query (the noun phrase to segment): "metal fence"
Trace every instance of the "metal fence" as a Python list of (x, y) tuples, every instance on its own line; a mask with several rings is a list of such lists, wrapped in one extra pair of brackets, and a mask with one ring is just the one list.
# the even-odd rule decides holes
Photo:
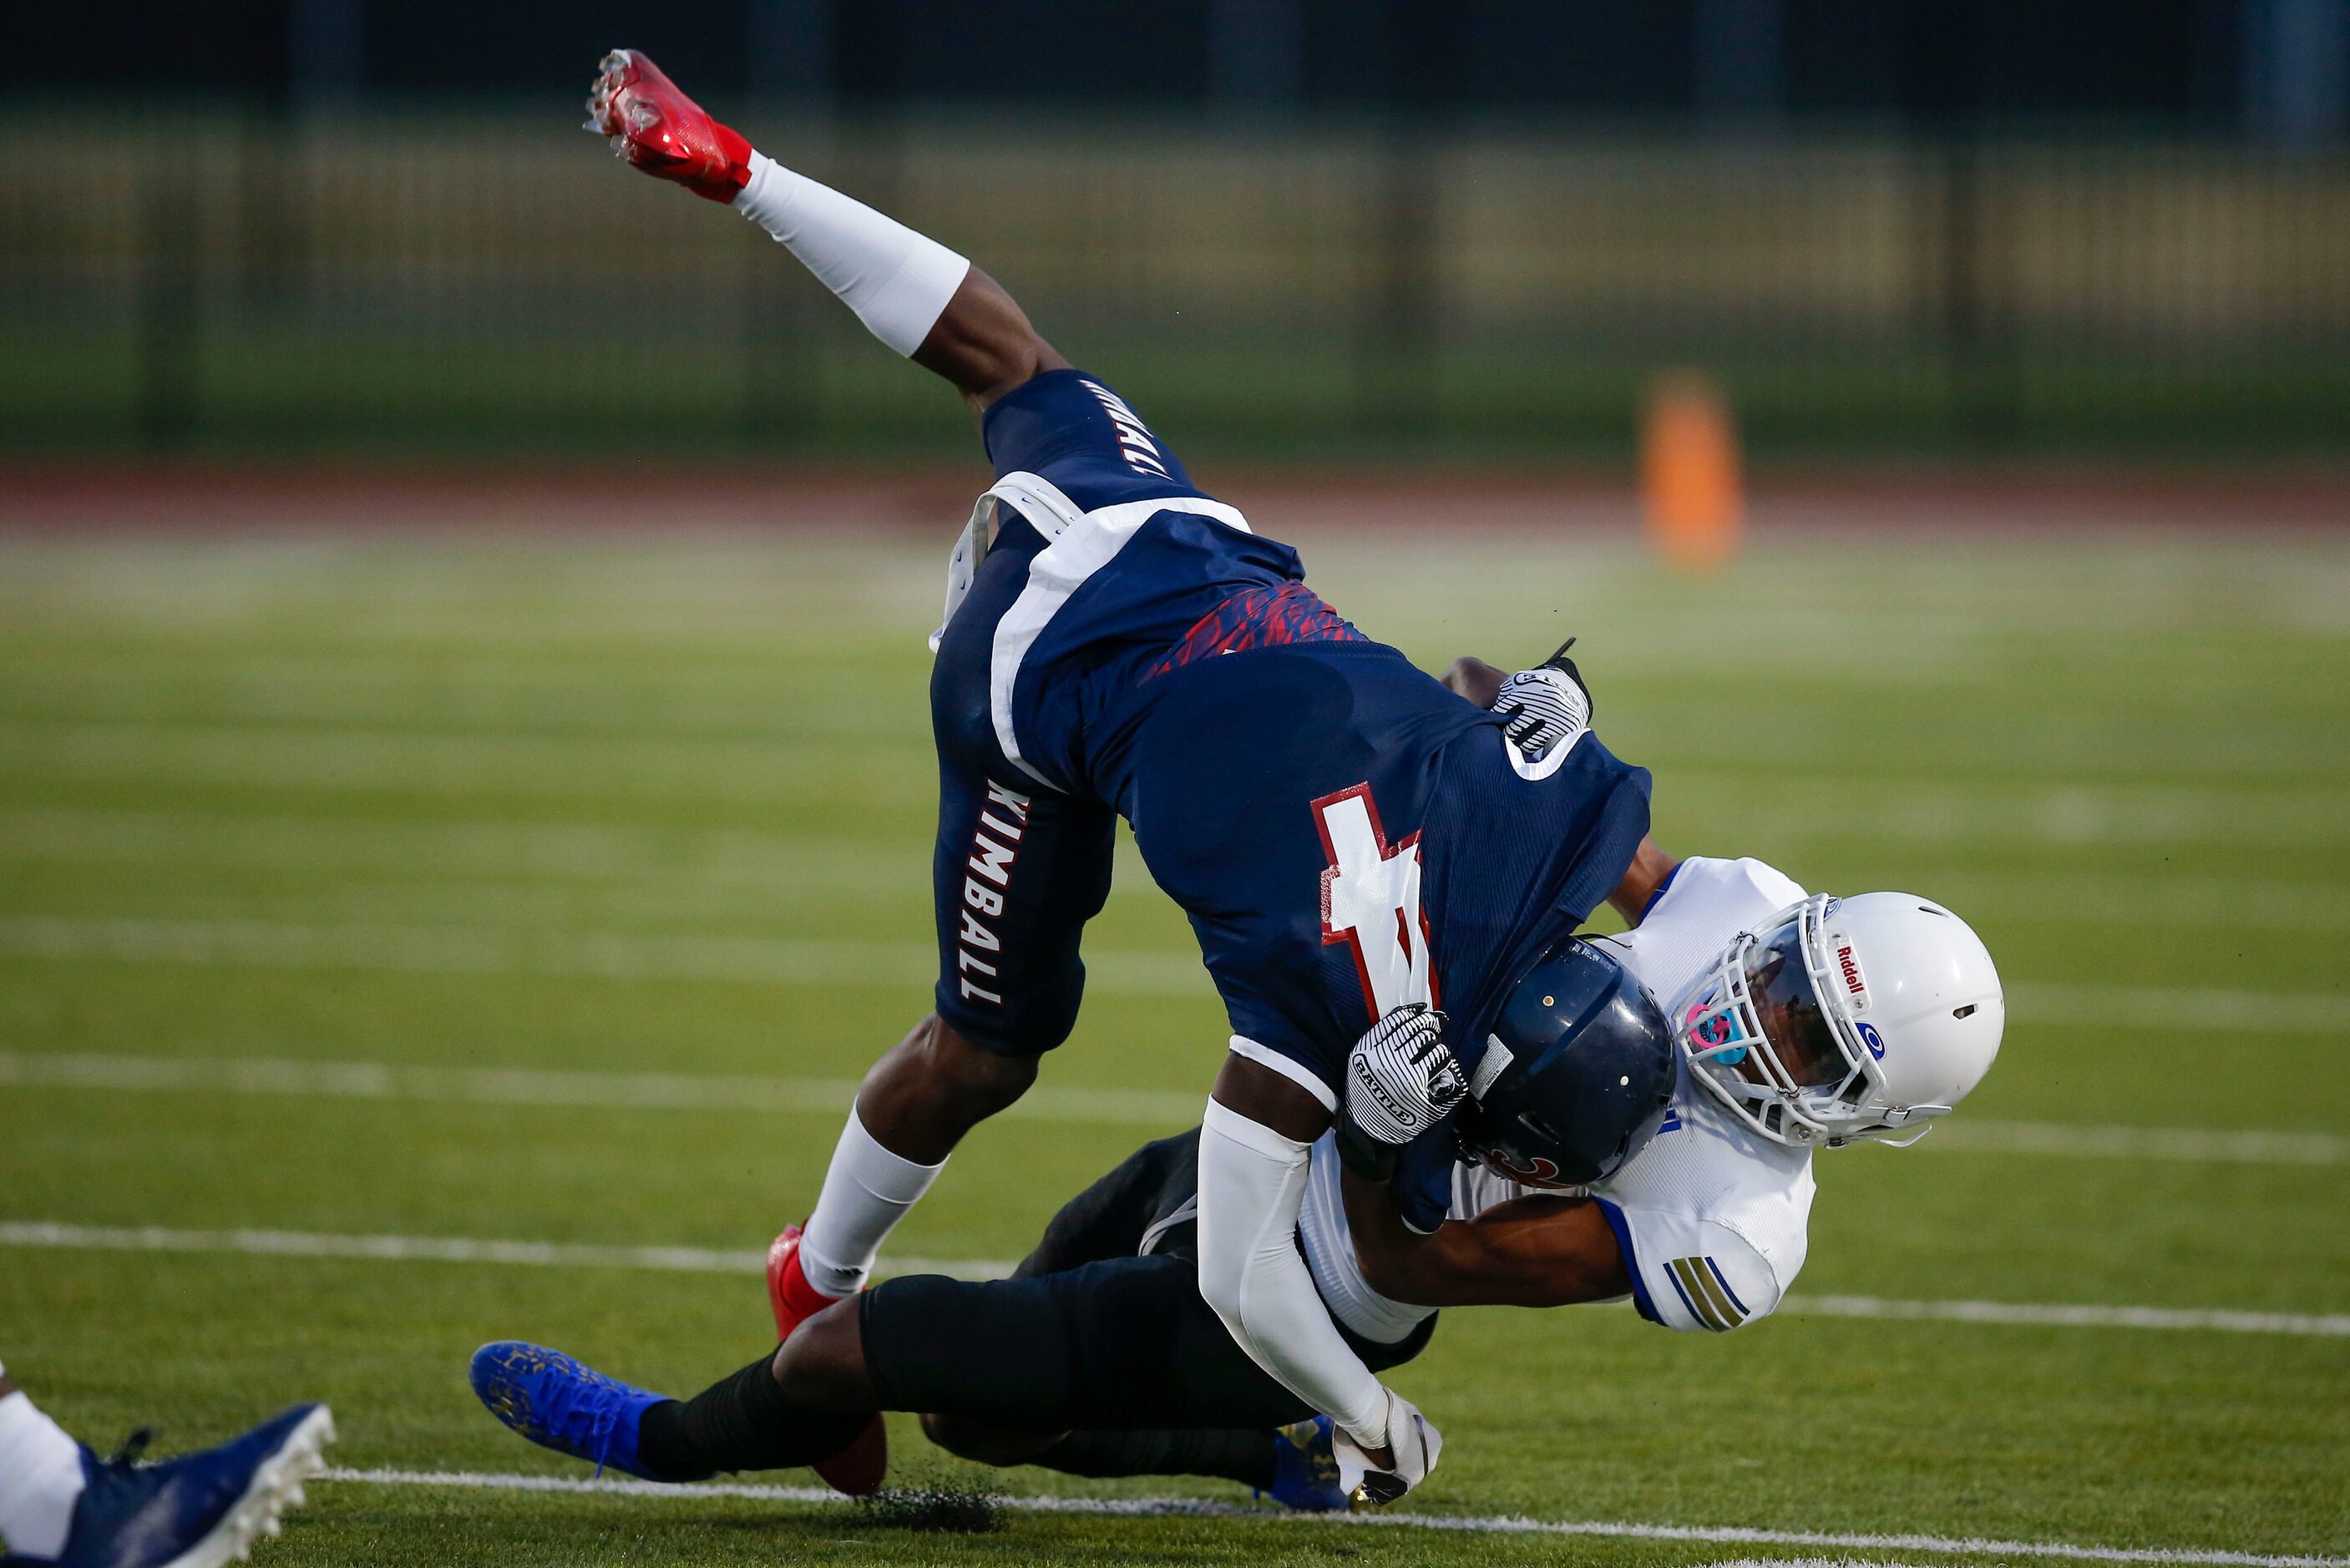
[[(743, 115), (764, 146), (979, 257), (1073, 358), (1115, 379), (1185, 446), (1264, 456), (1357, 453), (1535, 461), (1608, 455), (1629, 447), (1639, 387), (1659, 369), (1700, 369), (1723, 382), (1752, 444), (1764, 453), (2336, 453), (2350, 450), (2350, 158), (2144, 134), (2102, 138), (1817, 136), (1741, 144), (1630, 129), (1416, 130), (1368, 124), (1228, 135), (1149, 123), (788, 119)], [(925, 390), (782, 254), (735, 218), (621, 171), (560, 116), (421, 109), (295, 120), (221, 113), (49, 115), (0, 150), (0, 447), (15, 456), (136, 451), (631, 453), (718, 450), (817, 455), (968, 450), (960, 410)]]

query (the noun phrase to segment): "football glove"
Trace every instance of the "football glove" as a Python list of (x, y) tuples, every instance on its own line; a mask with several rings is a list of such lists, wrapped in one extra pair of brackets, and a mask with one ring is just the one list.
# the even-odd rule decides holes
[(588, 101), (587, 129), (606, 137), (615, 156), (654, 176), (678, 182), (696, 194), (722, 203), (731, 203), (749, 180), (752, 147), (740, 134), (717, 121), (673, 84), (642, 51), (616, 48), (603, 59)]
[(1529, 766), (1540, 763), (1560, 747), (1570, 743), (1589, 727), (1595, 708), (1586, 685), (1567, 652), (1575, 639), (1572, 639), (1537, 667), (1513, 673), (1502, 681), (1492, 710), (1509, 719), (1504, 733)]
[(1357, 1041), (1348, 1060), (1344, 1110), (1337, 1127), (1340, 1154), (1347, 1168), (1376, 1181), (1388, 1178), (1399, 1148), (1441, 1121), (1465, 1096), (1468, 1086), (1456, 1058), (1441, 1038), (1446, 1015), (1417, 1002), (1394, 1008)]
[(1443, 1443), (1440, 1432), (1412, 1404), (1388, 1389), (1387, 1443), (1392, 1462), (1390, 1468), (1379, 1469), (1352, 1434), (1341, 1426), (1333, 1430), (1333, 1451), (1338, 1466), (1338, 1485), (1354, 1509), (1378, 1507), (1393, 1502), (1426, 1479), (1438, 1463)]

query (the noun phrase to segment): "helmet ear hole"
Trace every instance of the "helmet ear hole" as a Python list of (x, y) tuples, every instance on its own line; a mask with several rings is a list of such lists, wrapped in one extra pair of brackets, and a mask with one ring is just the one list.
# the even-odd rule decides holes
[(1973, 1014), (1977, 1010), (1977, 1004), (1970, 1003), (1953, 1010), (1952, 1016), (1956, 1019), (1964, 1019)]

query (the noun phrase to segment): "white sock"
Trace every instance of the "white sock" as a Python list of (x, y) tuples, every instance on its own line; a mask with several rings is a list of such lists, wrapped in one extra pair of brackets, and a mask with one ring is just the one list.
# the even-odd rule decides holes
[(883, 1240), (929, 1189), (944, 1165), (923, 1166), (904, 1158), (883, 1147), (868, 1132), (853, 1106), (833, 1157), (819, 1199), (805, 1229), (799, 1253), (803, 1273), (813, 1287), (827, 1295), (847, 1296), (863, 1289)]
[(74, 1504), (86, 1485), (78, 1444), (19, 1391), (0, 1398), (0, 1536), (12, 1552), (36, 1558), (54, 1558), (61, 1553), (68, 1539)]
[(731, 205), (780, 241), (848, 306), (875, 336), (901, 355), (911, 357), (940, 318), (970, 268), (967, 259), (871, 208), (754, 151), (750, 160), (751, 177)]

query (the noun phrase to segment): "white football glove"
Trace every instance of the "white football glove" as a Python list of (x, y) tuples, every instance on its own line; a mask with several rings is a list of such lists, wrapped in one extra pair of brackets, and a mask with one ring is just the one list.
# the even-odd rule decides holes
[(1383, 1506), (1399, 1499), (1427, 1478), (1438, 1463), (1442, 1445), (1441, 1433), (1413, 1406), (1388, 1389), (1386, 1443), (1393, 1460), (1391, 1468), (1378, 1468), (1352, 1433), (1343, 1427), (1334, 1428), (1333, 1446), (1338, 1467), (1338, 1485), (1355, 1509)]
[(1374, 1144), (1400, 1147), (1440, 1122), (1467, 1093), (1466, 1081), (1454, 1056), (1441, 1038), (1446, 1015), (1416, 1002), (1393, 1009), (1359, 1039), (1350, 1054), (1347, 1076), (1346, 1107), (1348, 1121)]
[(1580, 683), (1563, 670), (1545, 665), (1511, 674), (1502, 682), (1492, 711), (1510, 718), (1504, 732), (1529, 766), (1542, 763), (1558, 748), (1568, 744), (1590, 727), (1592, 703)]
[(1504, 737), (1519, 753), (1520, 771), (1544, 769), (1528, 776), (1540, 777), (1555, 769), (1575, 740), (1589, 729), (1595, 710), (1590, 692), (1569, 652), (1576, 639), (1571, 637), (1537, 667), (1511, 674), (1502, 682), (1491, 707), (1509, 719)]

